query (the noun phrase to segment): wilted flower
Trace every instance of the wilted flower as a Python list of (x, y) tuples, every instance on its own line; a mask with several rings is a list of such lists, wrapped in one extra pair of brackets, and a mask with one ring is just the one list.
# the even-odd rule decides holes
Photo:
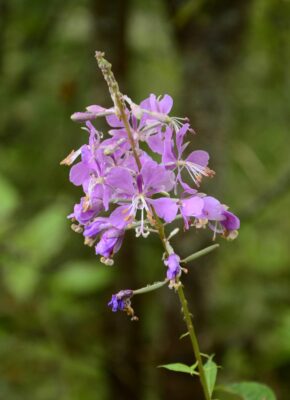
[(110, 301), (108, 305), (112, 310), (114, 312), (120, 311), (124, 311), (134, 319), (138, 319), (134, 316), (134, 311), (132, 307), (131, 306), (131, 300), (130, 300), (133, 295), (133, 291), (128, 289), (126, 290), (122, 290), (117, 293), (118, 294), (113, 294)]

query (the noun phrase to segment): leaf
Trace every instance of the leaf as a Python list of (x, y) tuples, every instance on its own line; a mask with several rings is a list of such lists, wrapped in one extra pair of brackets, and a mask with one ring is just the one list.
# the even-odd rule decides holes
[(195, 370), (197, 366), (197, 363), (196, 363), (191, 366), (186, 365), (181, 363), (173, 363), (171, 364), (161, 365), (157, 367), (160, 368), (164, 368), (169, 370), (172, 371), (186, 373), (192, 375), (197, 374), (197, 372)]
[(227, 394), (228, 395), (233, 395), (236, 397), (226, 397), (223, 399), (251, 400), (276, 400), (276, 397), (273, 392), (270, 388), (263, 384), (258, 383), (254, 382), (242, 382), (240, 383), (236, 383), (223, 386), (219, 387), (218, 390)]
[(215, 385), (217, 374), (217, 365), (212, 359), (212, 355), (204, 365), (204, 369), (207, 383), (210, 394), (210, 396), (212, 395)]
[(1, 200), (0, 215), (0, 219), (6, 219), (15, 209), (18, 205), (20, 200), (19, 201), (19, 196), (14, 187), (8, 180), (1, 175), (0, 176), (0, 186)]
[(97, 290), (101, 290), (107, 286), (111, 282), (112, 278), (112, 270), (100, 265), (98, 262), (93, 263), (81, 261), (76, 261), (65, 264), (62, 269), (56, 272), (52, 281), (52, 287), (59, 291), (68, 292), (76, 294), (86, 293), (93, 292)]
[(225, 386), (220, 385), (215, 387), (215, 393), (218, 394), (218, 400), (244, 400), (244, 397), (236, 393), (232, 392), (229, 388)]
[(52, 256), (56, 255), (63, 245), (66, 231), (66, 225), (65, 210), (63, 206), (59, 204), (54, 204), (43, 210), (38, 214), (22, 229), (18, 233), (14, 239), (14, 243), (18, 252), (22, 254), (22, 257), (30, 261), (31, 263), (40, 265), (49, 260)]
[(33, 294), (41, 276), (41, 268), (54, 256), (60, 251), (64, 243), (66, 226), (65, 211), (62, 205), (58, 204), (54, 204), (46, 208), (40, 212), (23, 227), (19, 227), (14, 236), (9, 238), (11, 243), (9, 248), (10, 252), (2, 257), (3, 269), (3, 279), (9, 291), (19, 300), (23, 300), (27, 299)]
[(3, 269), (3, 279), (8, 289), (13, 296), (17, 299), (23, 301), (28, 299), (32, 294), (38, 282), (39, 278), (39, 270), (37, 266), (33, 265), (29, 262), (21, 261), (8, 260), (5, 265)]

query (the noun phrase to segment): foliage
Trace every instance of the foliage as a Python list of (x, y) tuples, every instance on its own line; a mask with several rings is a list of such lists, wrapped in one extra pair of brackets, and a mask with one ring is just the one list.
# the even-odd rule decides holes
[(244, 382), (240, 383), (237, 383), (225, 386), (226, 387), (220, 387), (219, 390), (221, 392), (220, 397), (221, 400), (262, 400), (275, 400), (276, 398), (274, 394), (271, 389), (262, 384), (251, 382)]

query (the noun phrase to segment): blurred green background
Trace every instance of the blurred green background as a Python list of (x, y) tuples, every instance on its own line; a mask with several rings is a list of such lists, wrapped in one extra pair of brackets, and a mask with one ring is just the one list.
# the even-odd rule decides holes
[[(290, 2), (286, 0), (91, 0), (0, 0), (0, 136), (0, 266), (0, 399), (15, 400), (117, 400), (201, 399), (199, 382), (191, 377), (155, 368), (161, 364), (175, 362), (193, 363), (189, 339), (177, 339), (185, 330), (174, 292), (165, 289), (134, 299), (134, 307), (141, 321), (134, 323), (121, 313), (113, 315), (106, 305), (111, 294), (123, 288), (136, 288), (163, 278), (164, 268), (160, 260), (161, 248), (156, 238), (134, 240), (134, 235), (128, 235), (113, 268), (101, 265), (90, 248), (84, 247), (80, 236), (72, 232), (66, 217), (82, 193), (68, 182), (68, 170), (58, 164), (73, 148), (77, 148), (86, 138), (78, 126), (70, 122), (70, 115), (90, 104), (110, 105), (110, 99), (94, 58), (94, 50), (104, 50), (113, 67), (122, 90), (138, 102), (152, 93), (172, 95), (175, 99), (174, 114), (188, 116), (198, 134), (194, 139), (193, 148), (205, 148), (211, 152), (211, 166), (217, 173), (216, 178), (204, 183), (203, 190), (217, 196), (241, 217), (242, 225), (239, 238), (231, 243), (218, 239), (222, 247), (216, 252), (192, 264), (185, 283), (203, 351), (216, 354), (215, 361), (220, 364), (219, 381), (255, 380), (267, 383), (276, 391), (279, 400), (288, 400), (290, 391), (290, 333), (289, 196), (290, 50)], [(211, 243), (211, 234), (192, 231), (177, 236), (173, 243), (181, 255), (185, 256)]]

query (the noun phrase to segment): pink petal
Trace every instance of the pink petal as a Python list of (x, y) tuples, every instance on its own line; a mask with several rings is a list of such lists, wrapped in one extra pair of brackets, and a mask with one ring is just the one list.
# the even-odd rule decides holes
[(163, 191), (169, 191), (173, 188), (174, 184), (174, 174), (170, 171), (167, 170), (163, 167), (159, 166), (156, 162), (152, 162), (148, 161), (143, 166), (141, 172), (143, 180), (144, 186), (144, 190), (151, 193), (157, 193)]
[(118, 117), (114, 114), (111, 115), (107, 116), (106, 115), (106, 120), (109, 125), (114, 128), (119, 128), (124, 126), (123, 122), (117, 118)]
[(127, 169), (119, 167), (115, 167), (117, 168), (112, 168), (106, 179), (106, 183), (111, 186), (112, 186), (116, 189), (119, 189), (125, 193), (125, 194), (132, 195), (135, 193), (135, 190), (133, 182), (134, 182), (133, 178), (129, 171)]
[(158, 199), (153, 199), (147, 200), (148, 202), (152, 204), (158, 216), (163, 219), (168, 223), (172, 222), (175, 219), (178, 209), (176, 202), (169, 198), (160, 198)]
[(204, 203), (203, 199), (197, 196), (195, 196), (190, 198), (182, 200), (182, 214), (188, 217), (192, 216), (195, 217), (199, 216), (201, 214), (204, 204)]
[(188, 156), (186, 160), (199, 165), (205, 167), (208, 165), (209, 158), (209, 154), (205, 151), (201, 150), (197, 150), (195, 151), (194, 151)]
[(109, 222), (116, 228), (118, 229), (122, 229), (132, 222), (133, 218), (134, 217), (129, 217), (130, 208), (130, 204), (126, 205), (125, 205), (117, 207), (111, 214), (109, 218)]
[(107, 111), (107, 109), (98, 105), (91, 105), (87, 107), (86, 106), (87, 111), (88, 111), (95, 114), (103, 113), (103, 112)]
[(77, 186), (82, 185), (84, 181), (88, 179), (89, 177), (89, 171), (88, 167), (85, 163), (81, 162), (75, 164), (70, 170), (69, 178), (72, 183)]
[(172, 97), (166, 94), (159, 102), (159, 112), (166, 114), (168, 114), (171, 110), (173, 105), (173, 101)]
[(183, 144), (184, 137), (187, 132), (189, 128), (189, 124), (187, 123), (185, 123), (179, 130), (177, 133), (176, 138), (176, 143), (179, 155), (181, 155), (181, 154), (183, 150), (182, 144)]

